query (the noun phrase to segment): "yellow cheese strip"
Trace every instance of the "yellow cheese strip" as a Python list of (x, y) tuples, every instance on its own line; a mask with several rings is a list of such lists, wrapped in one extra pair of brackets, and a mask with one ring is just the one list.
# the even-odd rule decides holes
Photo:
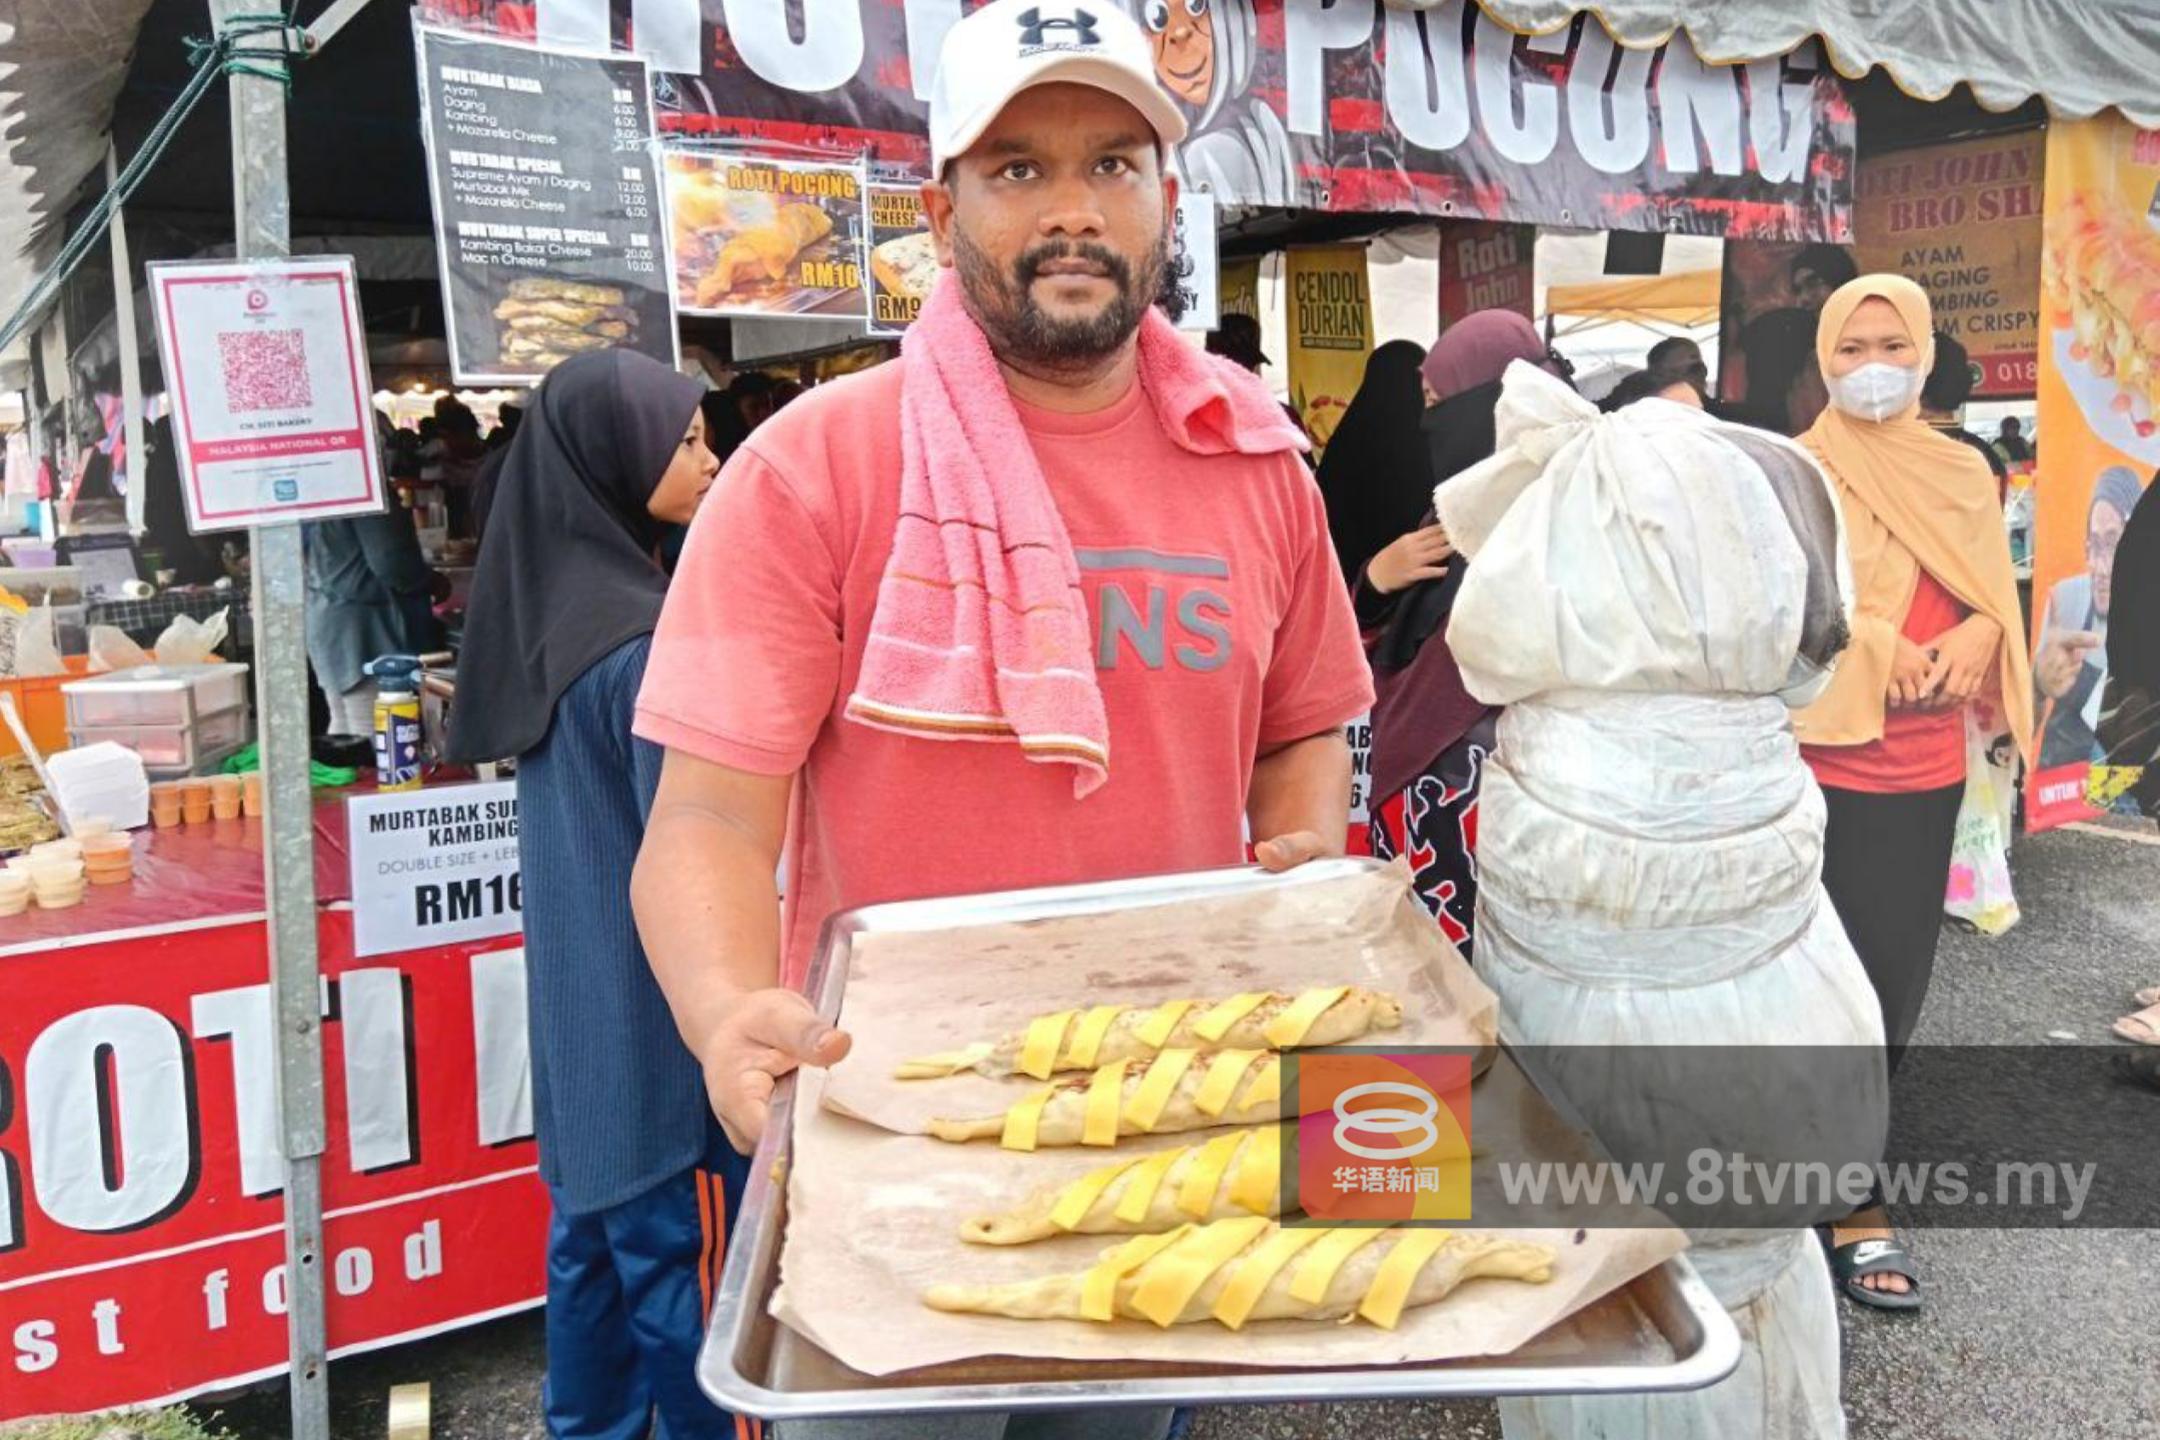
[(1348, 985), (1305, 990), (1291, 1004), (1268, 1021), (1263, 1028), (1263, 1035), (1269, 1046), (1278, 1049), (1294, 1048), (1302, 1043), (1314, 1023), (1349, 992)]
[(1232, 1202), (1256, 1214), (1272, 1214), (1276, 1213), (1280, 1179), (1280, 1130), (1271, 1124), (1254, 1132), (1254, 1141), (1240, 1160), (1231, 1191)]
[(1060, 1229), (1068, 1231), (1075, 1230), (1104, 1192), (1116, 1179), (1137, 1162), (1129, 1160), (1096, 1169), (1067, 1187), (1060, 1194), (1051, 1212), (1050, 1221)]
[(1416, 1277), (1425, 1265), (1449, 1240), (1451, 1232), (1435, 1228), (1422, 1228), (1402, 1232), (1390, 1253), (1383, 1259), (1377, 1274), (1360, 1303), (1358, 1314), (1386, 1330), (1396, 1326)]
[(1195, 1098), (1195, 1106), (1202, 1114), (1212, 1117), (1220, 1116), (1227, 1107), (1246, 1073), (1265, 1051), (1232, 1049), (1220, 1052), (1212, 1059), (1202, 1084)]
[(1343, 1264), (1356, 1252), (1388, 1232), (1384, 1227), (1343, 1227), (1329, 1230), (1302, 1260), (1292, 1279), (1290, 1290), (1292, 1298), (1304, 1303), (1317, 1305), (1325, 1299), (1330, 1283)]
[(1160, 1049), (1167, 1041), (1187, 1011), (1199, 1002), (1190, 999), (1168, 1001), (1157, 1007), (1139, 1027), (1135, 1035), (1140, 1043), (1151, 1049)]
[(1044, 1087), (1011, 1107), (1006, 1114), (1000, 1142), (1003, 1148), (1022, 1151), (1036, 1150), (1040, 1118), (1045, 1107), (1054, 1094), (1054, 1087)]
[(1030, 1022), (1025, 1034), (1019, 1064), (1022, 1073), (1039, 1080), (1048, 1079), (1053, 1072), (1066, 1029), (1077, 1012), (1066, 1011), (1039, 1017)]
[(1261, 1004), (1273, 998), (1275, 991), (1244, 992), (1226, 999), (1207, 1012), (1194, 1023), (1194, 1031), (1201, 1038), (1211, 1043), (1220, 1040), (1230, 1028)]
[(1177, 1245), (1153, 1259), (1132, 1298), (1132, 1309), (1165, 1329), (1174, 1323), (1189, 1301), (1222, 1267), (1272, 1225), (1266, 1217), (1240, 1217), (1191, 1230)]
[(1138, 1237), (1111, 1250), (1083, 1276), (1081, 1307), (1083, 1318), (1106, 1322), (1113, 1318), (1116, 1287), (1125, 1276), (1179, 1240), (1194, 1227), (1187, 1225), (1166, 1234)]
[(1254, 1073), (1252, 1081), (1237, 1104), (1241, 1118), (1250, 1118), (1253, 1111), (1260, 1107), (1277, 1105), (1281, 1098), (1281, 1061), (1278, 1055), (1269, 1055), (1264, 1064)]
[(1151, 1064), (1125, 1112), (1125, 1118), (1140, 1133), (1150, 1132), (1197, 1054), (1193, 1049), (1173, 1048), (1161, 1052)]
[(1072, 1040), (1064, 1058), (1064, 1067), (1072, 1069), (1095, 1069), (1102, 1041), (1111, 1025), (1127, 1007), (1120, 1005), (1103, 1005), (1089, 1009), (1074, 1030)]
[(1208, 1141), (1194, 1154), (1180, 1188), (1177, 1200), (1178, 1208), (1196, 1219), (1204, 1218), (1211, 1208), (1223, 1175), (1234, 1153), (1245, 1138), (1243, 1132), (1233, 1132)]
[(1241, 1260), (1211, 1312), (1215, 1318), (1233, 1330), (1241, 1328), (1269, 1284), (1283, 1267), (1300, 1252), (1328, 1232), (1318, 1228), (1280, 1229), (1266, 1240), (1250, 1255)]
[(1096, 1070), (1089, 1083), (1084, 1116), (1082, 1143), (1089, 1146), (1113, 1146), (1118, 1137), (1122, 1090), (1129, 1062), (1122, 1060)]
[(1174, 1147), (1147, 1157), (1138, 1163), (1114, 1212), (1117, 1219), (1128, 1224), (1138, 1224), (1145, 1220), (1156, 1192), (1170, 1169), (1183, 1154), (1186, 1147)]

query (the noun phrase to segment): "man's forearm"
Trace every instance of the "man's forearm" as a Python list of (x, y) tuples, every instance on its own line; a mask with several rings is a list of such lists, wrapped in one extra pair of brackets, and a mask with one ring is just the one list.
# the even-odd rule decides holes
[(1310, 832), (1320, 837), (1331, 853), (1340, 853), (1347, 834), (1351, 789), (1351, 759), (1347, 740), (1340, 730), (1332, 730), (1288, 744), (1261, 757), (1255, 765), (1246, 810), (1255, 842), (1299, 832)]
[(744, 993), (777, 985), (780, 943), (780, 910), (775, 880), (776, 848), (727, 817), (691, 805), (655, 806), (632, 878), (633, 905), (643, 947), (686, 1045), (698, 1056), (732, 1004)]

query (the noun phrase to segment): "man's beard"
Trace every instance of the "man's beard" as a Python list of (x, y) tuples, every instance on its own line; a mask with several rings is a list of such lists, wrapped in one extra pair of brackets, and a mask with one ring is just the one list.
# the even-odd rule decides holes
[[(1053, 371), (1083, 369), (1114, 354), (1136, 332), (1150, 303), (1167, 304), (1174, 317), (1182, 302), (1170, 275), (1167, 229), (1144, 258), (1138, 276), (1128, 259), (1097, 243), (1053, 239), (1028, 248), (1004, 272), (956, 225), (953, 230), (954, 261), (969, 309), (1000, 360)], [(1082, 259), (1098, 266), (1117, 289), (1113, 300), (1094, 315), (1078, 319), (1056, 318), (1035, 302), (1031, 287), (1044, 264), (1067, 259)]]

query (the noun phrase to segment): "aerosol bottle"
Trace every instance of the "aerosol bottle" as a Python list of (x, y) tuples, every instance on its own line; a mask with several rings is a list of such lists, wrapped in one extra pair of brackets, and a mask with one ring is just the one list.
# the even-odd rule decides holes
[(363, 672), (378, 683), (373, 738), (378, 790), (389, 792), (419, 789), (422, 783), (421, 758), (422, 725), (418, 680), (421, 664), (418, 657), (407, 655), (382, 656), (363, 665)]

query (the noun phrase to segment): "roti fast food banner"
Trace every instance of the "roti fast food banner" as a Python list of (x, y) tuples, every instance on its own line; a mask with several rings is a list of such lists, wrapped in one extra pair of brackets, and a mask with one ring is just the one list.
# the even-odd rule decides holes
[[(1179, 155), (1183, 173), (1222, 204), (1281, 205), (1336, 211), (1399, 212), (1701, 234), (1846, 239), (1855, 123), (1841, 83), (1811, 41), (1788, 56), (1733, 66), (1705, 65), (1682, 34), (1658, 50), (1621, 50), (1596, 20), (1579, 19), (1548, 37), (1518, 37), (1469, 0), (1415, 10), (1356, 0), (1046, 0), (1034, 13), (1033, 42), (1051, 47), (1082, 36), (1098, 9), (1130, 13), (1152, 40), (1159, 80), (1184, 106), (1192, 130)], [(431, 19), (635, 50), (651, 61), (662, 128), (685, 134), (750, 137), (859, 153), (920, 170), (926, 162), (926, 101), (943, 35), (970, 7), (956, 0), (422, 0)]]
[(1374, 345), (1366, 250), (1359, 243), (1291, 248), (1286, 255), (1290, 403), (1302, 420), (1318, 454), (1322, 452), (1362, 379), (1366, 360)]
[(720, 315), (773, 315), (860, 319), (866, 315), (865, 244), (871, 228), (863, 164), (766, 159), (711, 151), (668, 149), (664, 155), (678, 308), (685, 313)]
[(2039, 292), (2041, 275), (2043, 132), (2037, 130), (1873, 156), (1859, 163), (1854, 216), (1855, 256), (1862, 273), (1902, 273), (1928, 291), (1936, 324), (1964, 345), (1979, 374), (1975, 397), (2022, 397), (2034, 394), (2038, 378)]
[[(245, 919), (126, 933), (81, 946), (54, 945), (0, 957), (8, 1002), (0, 1011), (0, 1336), (0, 1420), (161, 1402), (282, 1373), (287, 1368), (287, 1279), (265, 922)], [(328, 1148), (321, 1161), (325, 1216), (320, 1257), (332, 1358), (433, 1334), (542, 1302), (548, 1210), (532, 1137), (523, 950), (514, 938), (355, 960), (349, 911), (321, 914), (324, 1084)]]
[(2135, 699), (2109, 683), (2106, 646), (2117, 544), (2131, 508), (2160, 462), (2160, 212), (2160, 132), (2142, 131), (2112, 116), (2053, 125), (2047, 134), (2043, 322), (2040, 338), (2033, 611), (2034, 666), (2040, 727), (2038, 754), (2027, 784), (2028, 827), (2037, 830), (2093, 814), (2088, 792), (2112, 801), (2107, 769), (2152, 758), (2121, 753), (2136, 742)]

